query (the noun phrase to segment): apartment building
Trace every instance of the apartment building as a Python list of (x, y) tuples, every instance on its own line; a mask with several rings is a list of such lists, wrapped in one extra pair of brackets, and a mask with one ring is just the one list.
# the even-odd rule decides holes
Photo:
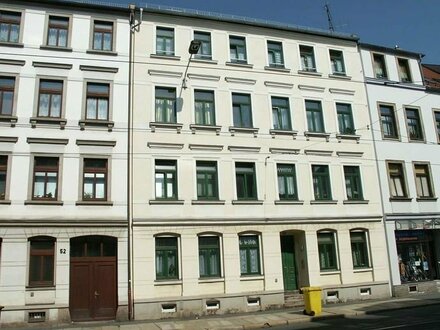
[(414, 292), (422, 292), (437, 291), (435, 279), (440, 278), (440, 227), (438, 194), (440, 190), (439, 183), (440, 174), (438, 150), (440, 126), (439, 94), (432, 87), (425, 88), (420, 62), (423, 55), (398, 49), (388, 48), (367, 44), (361, 44), (361, 55), (364, 68), (374, 142), (378, 167), (390, 263), (391, 279), (395, 295), (399, 296)]
[[(285, 304), (285, 294), (309, 285), (322, 287), (324, 301), (342, 301), (389, 296), (389, 272), (379, 187), (362, 66), (356, 36), (212, 14), (147, 6), (143, 11), (143, 19), (134, 31), (132, 134), (133, 179), (132, 183), (134, 310), (137, 319), (261, 310)], [(192, 40), (201, 41), (201, 48), (189, 63), (188, 48)]]
[(0, 6), (0, 238), (1, 247), (0, 270), (1, 323), (49, 321), (53, 322), (123, 318), (127, 317), (127, 154), (127, 125), (129, 32), (128, 11), (121, 6), (66, 4), (59, 1), (1, 1)]

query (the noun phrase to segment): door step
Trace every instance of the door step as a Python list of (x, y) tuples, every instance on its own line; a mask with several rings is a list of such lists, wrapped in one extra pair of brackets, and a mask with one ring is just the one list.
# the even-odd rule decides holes
[(298, 290), (293, 290), (295, 291), (286, 291), (284, 294), (284, 307), (287, 308), (294, 308), (299, 307), (303, 308), (304, 306), (304, 299), (302, 294), (300, 294)]

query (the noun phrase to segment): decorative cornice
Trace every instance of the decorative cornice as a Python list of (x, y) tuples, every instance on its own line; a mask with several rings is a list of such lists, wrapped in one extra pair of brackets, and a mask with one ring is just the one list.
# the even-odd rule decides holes
[(350, 90), (334, 88), (331, 88), (329, 89), (330, 93), (335, 94), (352, 95), (356, 94), (354, 90)]
[(284, 83), (269, 81), (265, 81), (264, 84), (268, 87), (276, 87), (281, 88), (292, 89), (294, 86), (294, 84)]
[(4, 65), (8, 65), (23, 66), (25, 65), (25, 61), (23, 60), (4, 59), (0, 59), (0, 64)]
[(336, 152), (337, 156), (342, 157), (362, 157), (363, 153), (364, 152), (358, 152), (342, 151), (338, 151)]
[(73, 65), (71, 64), (61, 63), (45, 62), (41, 62), (33, 61), (32, 64), (35, 67), (47, 68), (62, 69), (68, 70), (72, 69)]
[(307, 85), (298, 85), (298, 87), (300, 90), (304, 90), (318, 92), (324, 92), (325, 90), (325, 88), (324, 87), (320, 87)]
[(113, 147), (116, 145), (116, 141), (106, 140), (85, 140), (77, 139), (76, 141), (76, 145), (81, 146), (100, 146)]
[(320, 150), (313, 150), (307, 149), (309, 150), (304, 150), (304, 153), (307, 155), (324, 156), (331, 156), (333, 152), (334, 151)]
[(171, 143), (153, 142), (148, 142), (147, 145), (149, 148), (156, 149), (183, 149), (184, 144)]
[(91, 66), (85, 65), (80, 65), (79, 67), (81, 71), (87, 71), (100, 72), (113, 73), (117, 73), (119, 70), (119, 68), (111, 67)]
[(209, 75), (195, 74), (188, 74), (187, 76), (189, 79), (198, 80), (218, 81), (220, 80), (220, 76)]
[(27, 143), (30, 144), (48, 144), (63, 145), (67, 145), (69, 141), (69, 139), (64, 139), (46, 138), (36, 138), (28, 137), (27, 139)]
[(152, 76), (160, 76), (171, 77), (175, 77), (179, 78), (182, 77), (182, 73), (180, 72), (169, 71), (155, 70), (148, 70), (148, 74)]
[(261, 149), (261, 147), (256, 147), (238, 146), (228, 146), (228, 150), (232, 152), (253, 152), (258, 153)]
[(0, 136), (0, 143), (16, 143), (18, 141), (18, 137), (4, 136)]
[(198, 150), (215, 151), (221, 151), (223, 150), (223, 146), (221, 145), (211, 145), (193, 144), (189, 144), (188, 148), (192, 150)]
[(225, 77), (225, 81), (229, 82), (230, 83), (235, 83), (249, 85), (254, 85), (256, 84), (256, 80), (252, 79), (247, 79), (231, 77)]
[(281, 148), (269, 148), (269, 151), (274, 154), (293, 154), (298, 155), (300, 153), (300, 149)]

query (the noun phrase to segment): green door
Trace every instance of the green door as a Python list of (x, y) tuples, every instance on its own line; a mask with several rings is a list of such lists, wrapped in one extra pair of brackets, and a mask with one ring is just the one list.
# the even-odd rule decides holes
[(284, 290), (287, 291), (293, 290), (297, 290), (297, 284), (295, 264), (294, 245), (294, 241), (293, 236), (281, 236), (281, 248), (282, 260), (283, 274)]

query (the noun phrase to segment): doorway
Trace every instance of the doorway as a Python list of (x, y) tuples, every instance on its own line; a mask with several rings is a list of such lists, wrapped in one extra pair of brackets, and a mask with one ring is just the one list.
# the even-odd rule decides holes
[(290, 235), (280, 235), (281, 243), (281, 251), (282, 261), (283, 275), (284, 291), (290, 291), (297, 290), (298, 288), (297, 278), (295, 257), (294, 240), (294, 236)]
[(84, 236), (82, 237), (72, 238), (70, 244), (70, 293), (69, 306), (72, 321), (106, 320), (115, 319), (117, 307), (117, 239), (112, 237), (102, 236)]

